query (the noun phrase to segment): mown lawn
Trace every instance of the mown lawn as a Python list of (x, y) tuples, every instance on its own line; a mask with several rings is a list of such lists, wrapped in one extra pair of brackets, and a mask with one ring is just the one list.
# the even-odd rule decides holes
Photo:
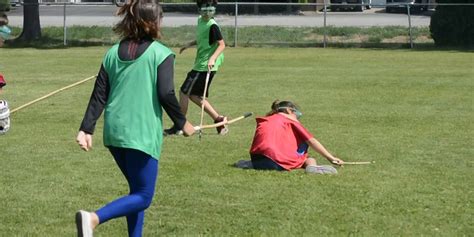
[[(225, 63), (213, 82), (210, 99), (218, 110), (232, 118), (250, 110), (257, 115), (265, 115), (274, 99), (289, 99), (299, 104), (304, 114), (302, 122), (328, 149), (346, 161), (375, 161), (375, 164), (339, 167), (339, 174), (334, 176), (308, 175), (301, 170), (289, 172), (263, 172), (233, 168), (233, 162), (247, 158), (255, 124), (253, 117), (233, 124), (228, 136), (218, 136), (207, 130), (199, 142), (198, 136), (165, 138), (156, 193), (152, 206), (147, 210), (144, 236), (380, 236), (468, 236), (474, 233), (473, 209), (474, 105), (474, 56), (471, 52), (362, 49), (280, 48), (227, 48)], [(79, 209), (93, 210), (127, 192), (127, 186), (108, 152), (102, 145), (102, 120), (97, 125), (93, 151), (85, 153), (80, 150), (74, 140), (93, 86), (92, 80), (11, 114), (12, 126), (8, 134), (0, 137), (0, 236), (75, 236), (74, 213)], [(12, 109), (57, 89), (93, 75), (98, 71), (106, 47), (87, 47), (64, 49), (0, 49), (0, 69), (9, 83), (0, 97), (9, 101)], [(120, 218), (98, 227), (95, 236), (126, 236), (125, 218)], [(192, 63), (195, 49), (177, 56), (175, 87), (179, 87)], [(189, 112), (189, 120), (199, 124), (200, 109), (194, 105)], [(323, 164), (328, 163), (314, 152), (310, 152)], [(165, 118), (165, 127), (170, 126), (170, 120)]]

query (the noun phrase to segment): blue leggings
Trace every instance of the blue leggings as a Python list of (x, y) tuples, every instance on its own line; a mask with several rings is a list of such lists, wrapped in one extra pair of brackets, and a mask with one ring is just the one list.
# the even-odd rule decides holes
[(154, 194), (156, 181), (158, 174), (158, 161), (149, 155), (140, 151), (131, 149), (110, 147), (109, 149), (113, 156), (117, 164), (128, 182), (130, 191), (129, 195), (117, 199), (107, 204), (95, 212), (99, 218), (100, 224), (112, 219), (119, 217), (126, 216), (128, 228), (129, 236), (138, 237), (142, 235), (144, 220), (144, 211), (150, 206)]

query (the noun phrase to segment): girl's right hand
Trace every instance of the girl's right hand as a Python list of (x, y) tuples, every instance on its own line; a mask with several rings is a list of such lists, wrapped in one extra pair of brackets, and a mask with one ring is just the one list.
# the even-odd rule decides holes
[(183, 131), (183, 135), (186, 136), (190, 136), (194, 134), (196, 130), (195, 130), (193, 125), (188, 121), (187, 120), (182, 130)]

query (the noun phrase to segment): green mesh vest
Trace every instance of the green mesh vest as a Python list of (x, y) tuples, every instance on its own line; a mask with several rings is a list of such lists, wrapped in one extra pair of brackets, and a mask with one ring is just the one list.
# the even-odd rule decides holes
[[(209, 45), (209, 39), (210, 29), (213, 24), (218, 25), (214, 19), (207, 20), (209, 21), (204, 21), (201, 16), (198, 19), (197, 31), (196, 34), (197, 52), (194, 64), (193, 70), (204, 72), (208, 70), (208, 61), (217, 48), (219, 44), (215, 43), (213, 45)], [(217, 71), (219, 67), (223, 62), (224, 58), (224, 54), (222, 52), (217, 59), (213, 68), (212, 67), (212, 71)]]
[(174, 54), (171, 50), (155, 40), (140, 57), (132, 61), (123, 61), (119, 59), (118, 52), (119, 44), (114, 45), (106, 54), (104, 58), (103, 65), (109, 77), (110, 90), (105, 108), (104, 119), (104, 145), (107, 146), (136, 149), (148, 154), (156, 159), (160, 157), (162, 142), (162, 110), (161, 105), (158, 99), (157, 86), (157, 68), (168, 56)]

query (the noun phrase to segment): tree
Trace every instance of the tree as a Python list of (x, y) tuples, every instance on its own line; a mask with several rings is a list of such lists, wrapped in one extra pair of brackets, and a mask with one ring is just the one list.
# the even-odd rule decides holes
[[(474, 13), (474, 6), (450, 5), (438, 5), (435, 12), (431, 18), (430, 27), (431, 35), (437, 46), (451, 46), (474, 47), (474, 23), (473, 19)], [(469, 3), (473, 0), (456, 0), (456, 3), (462, 4), (463, 3)], [(453, 3), (453, 0), (439, 0), (438, 3)]]
[(39, 39), (41, 36), (41, 30), (39, 14), (39, 5), (38, 0), (24, 0), (24, 4), (23, 17), (24, 15), (23, 24), (23, 30), (18, 39), (26, 41), (30, 41)]

